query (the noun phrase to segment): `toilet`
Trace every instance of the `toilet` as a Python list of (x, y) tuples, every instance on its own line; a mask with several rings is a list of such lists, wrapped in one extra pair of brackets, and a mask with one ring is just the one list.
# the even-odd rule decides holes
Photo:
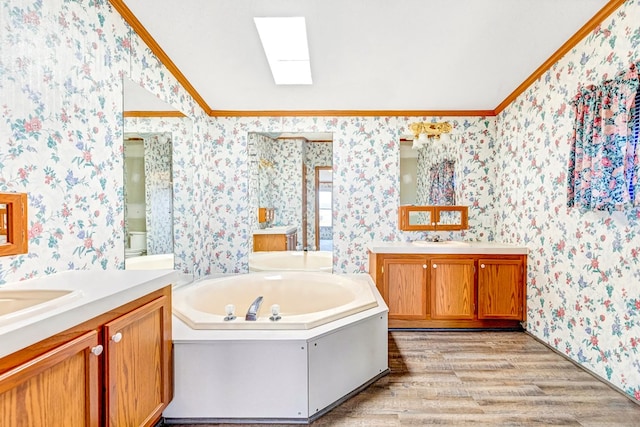
[(125, 248), (125, 258), (135, 257), (140, 256), (146, 254), (146, 232), (132, 231), (129, 234), (129, 248)]

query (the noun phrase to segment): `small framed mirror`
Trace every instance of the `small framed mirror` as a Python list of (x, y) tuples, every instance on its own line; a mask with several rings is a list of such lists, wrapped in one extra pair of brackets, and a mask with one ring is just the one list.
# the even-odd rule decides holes
[(0, 256), (7, 256), (27, 253), (28, 247), (27, 222), (27, 193), (0, 193)]

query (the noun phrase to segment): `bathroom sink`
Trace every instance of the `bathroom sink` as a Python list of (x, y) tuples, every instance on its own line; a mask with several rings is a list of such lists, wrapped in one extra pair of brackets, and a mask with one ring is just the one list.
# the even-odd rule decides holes
[(460, 241), (448, 240), (450, 241), (413, 241), (412, 244), (419, 246), (469, 246), (468, 242)]
[(0, 289), (0, 327), (25, 318), (60, 306), (79, 296), (81, 291), (64, 290), (4, 289)]

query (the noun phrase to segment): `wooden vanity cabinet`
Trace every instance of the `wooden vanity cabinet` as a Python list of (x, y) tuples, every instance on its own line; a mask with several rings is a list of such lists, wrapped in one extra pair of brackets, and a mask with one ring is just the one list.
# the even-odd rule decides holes
[(254, 234), (253, 239), (253, 249), (255, 252), (262, 251), (291, 251), (296, 250), (297, 242), (297, 232), (286, 234)]
[(395, 254), (369, 253), (369, 272), (382, 296), (389, 307), (389, 328), (518, 328), (525, 317), (525, 290), (524, 273), (526, 266), (526, 255), (491, 255)]
[(172, 398), (171, 322), (171, 288), (167, 287), (1, 359), (0, 360), (0, 426), (149, 426), (155, 424)]

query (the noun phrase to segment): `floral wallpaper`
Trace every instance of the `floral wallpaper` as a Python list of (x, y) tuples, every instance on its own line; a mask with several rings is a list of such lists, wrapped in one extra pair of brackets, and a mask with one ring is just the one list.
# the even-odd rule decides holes
[(627, 2), (589, 35), (501, 113), (497, 119), (497, 161), (491, 166), (497, 177), (496, 206), (500, 206), (497, 224), (498, 240), (525, 244), (530, 250), (528, 273), (528, 311), (527, 330), (572, 359), (622, 389), (636, 400), (640, 400), (640, 212), (637, 208), (615, 213), (597, 212), (580, 212), (577, 208), (567, 209), (567, 176), (572, 128), (574, 119), (570, 103), (581, 85), (597, 84), (625, 70), (640, 59), (640, 1)]
[(567, 104), (580, 84), (595, 83), (620, 71), (640, 58), (640, 1), (634, 0), (626, 3), (496, 117), (208, 117), (109, 4), (107, 0), (14, 0), (0, 4), (0, 93), (2, 116), (0, 127), (0, 191), (29, 192), (29, 254), (0, 258), (0, 284), (71, 269), (123, 269), (124, 250), (122, 78), (127, 76), (188, 116), (191, 123), (191, 137), (174, 150), (174, 173), (183, 173), (175, 185), (174, 211), (181, 215), (175, 228), (176, 246), (184, 269), (198, 277), (217, 272), (247, 272), (251, 231), (248, 132), (329, 132), (333, 133), (334, 209), (334, 270), (338, 273), (367, 273), (367, 246), (373, 241), (404, 241), (427, 238), (430, 232), (405, 232), (397, 230), (397, 209), (399, 202), (399, 138), (414, 121), (450, 121), (459, 142), (459, 203), (470, 205), (468, 231), (443, 233), (441, 237), (526, 244), (529, 248), (527, 330), (640, 401), (640, 326), (639, 211), (633, 210), (617, 213), (582, 213), (567, 209), (565, 184), (571, 119)]
[(0, 192), (27, 192), (29, 207), (29, 254), (0, 258), (0, 284), (70, 269), (106, 268), (122, 268), (124, 257), (122, 174), (121, 75), (129, 66), (129, 51), (121, 36), (128, 32), (121, 20), (105, 19), (113, 15), (106, 2), (51, 1), (6, 1), (0, 4), (0, 44), (2, 48), (0, 59), (0, 93), (2, 116), (0, 123)]
[(399, 140), (401, 134), (408, 134), (409, 123), (423, 120), (448, 121), (452, 124), (460, 145), (460, 160), (461, 181), (459, 186), (460, 202), (470, 205), (470, 229), (459, 232), (439, 232), (443, 237), (476, 240), (494, 240), (495, 216), (493, 210), (494, 176), (488, 165), (495, 154), (495, 118), (393, 117), (252, 118), (246, 117), (215, 118), (209, 137), (220, 144), (213, 147), (217, 151), (204, 154), (217, 166), (208, 172), (216, 175), (221, 196), (211, 200), (213, 206), (206, 208), (222, 214), (209, 216), (205, 228), (220, 230), (219, 238), (213, 243), (214, 235), (205, 245), (214, 247), (209, 271), (240, 272), (248, 271), (248, 253), (251, 235), (244, 226), (249, 205), (246, 185), (249, 181), (248, 152), (248, 135), (253, 132), (276, 133), (331, 132), (333, 136), (334, 204), (334, 271), (341, 273), (366, 273), (368, 268), (367, 246), (374, 241), (406, 241), (426, 238), (430, 232), (405, 232), (397, 229), (397, 208), (399, 204)]

